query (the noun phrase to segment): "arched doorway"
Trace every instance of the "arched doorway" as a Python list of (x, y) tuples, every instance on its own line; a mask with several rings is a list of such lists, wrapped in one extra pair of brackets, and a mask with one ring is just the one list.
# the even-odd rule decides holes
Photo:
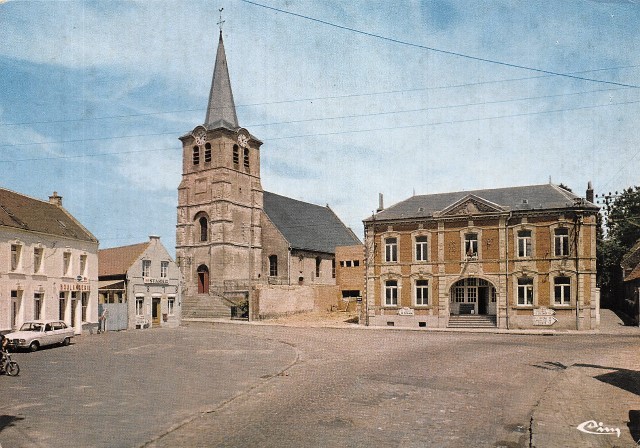
[(204, 294), (208, 293), (209, 289), (209, 268), (205, 265), (201, 265), (197, 268), (197, 272), (198, 294)]
[(450, 315), (457, 315), (472, 314), (481, 315), (496, 315), (496, 291), (495, 286), (488, 281), (480, 278), (470, 277), (458, 281), (451, 286), (450, 295)]

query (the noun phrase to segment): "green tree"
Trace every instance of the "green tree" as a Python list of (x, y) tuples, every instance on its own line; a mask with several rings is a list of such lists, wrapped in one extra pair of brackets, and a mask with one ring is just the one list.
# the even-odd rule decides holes
[(614, 196), (604, 196), (604, 209), (606, 217), (599, 220), (601, 224), (597, 238), (598, 252), (597, 256), (598, 270), (598, 283), (601, 289), (603, 303), (614, 305), (621, 300), (623, 279), (620, 264), (623, 257), (640, 238), (640, 187), (636, 186), (622, 191)]

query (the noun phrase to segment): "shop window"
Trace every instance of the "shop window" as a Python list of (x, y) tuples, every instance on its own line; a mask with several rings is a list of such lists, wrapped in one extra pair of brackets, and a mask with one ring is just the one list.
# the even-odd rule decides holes
[(82, 311), (81, 309), (82, 317), (82, 321), (85, 322), (87, 321), (87, 311), (89, 299), (89, 293), (87, 292), (83, 292), (81, 296), (81, 303)]

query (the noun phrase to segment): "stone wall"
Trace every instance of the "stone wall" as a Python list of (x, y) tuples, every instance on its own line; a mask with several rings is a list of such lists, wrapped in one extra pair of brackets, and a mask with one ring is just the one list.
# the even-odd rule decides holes
[(254, 313), (252, 313), (254, 318), (261, 319), (270, 318), (290, 314), (315, 311), (328, 311), (337, 306), (337, 286), (300, 286), (278, 285), (258, 285), (255, 290)]

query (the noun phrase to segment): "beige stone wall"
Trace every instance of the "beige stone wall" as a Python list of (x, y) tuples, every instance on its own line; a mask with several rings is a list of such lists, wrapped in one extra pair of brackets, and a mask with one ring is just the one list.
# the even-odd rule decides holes
[[(278, 284), (289, 284), (289, 266), (290, 262), (289, 257), (289, 246), (287, 242), (265, 213), (262, 213), (262, 227), (263, 237), (262, 260), (261, 259), (263, 277), (267, 283)], [(270, 268), (269, 257), (274, 255), (277, 257), (277, 276), (270, 276)]]
[(337, 286), (300, 286), (278, 285), (258, 285), (255, 290), (255, 300), (251, 303), (258, 309), (254, 311), (254, 318), (262, 319), (284, 315), (319, 310), (330, 310), (337, 305), (336, 296)]

